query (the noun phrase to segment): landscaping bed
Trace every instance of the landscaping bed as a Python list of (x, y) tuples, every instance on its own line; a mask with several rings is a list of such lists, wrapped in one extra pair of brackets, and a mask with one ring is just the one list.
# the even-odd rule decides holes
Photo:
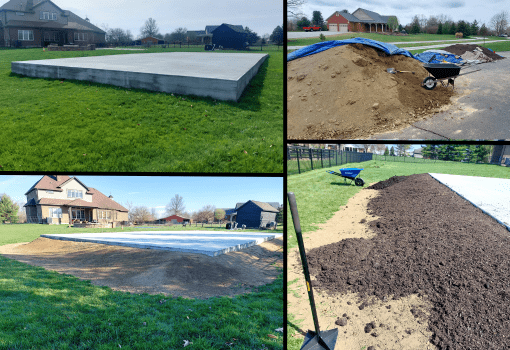
[[(341, 332), (338, 338), (354, 336), (364, 337), (364, 345), (401, 349), (402, 341), (388, 342), (388, 337), (398, 326), (405, 330), (397, 338), (412, 337), (421, 333), (429, 338), (429, 344), (423, 344), (418, 348), (429, 348), (433, 345), (440, 349), (501, 349), (510, 347), (509, 315), (510, 311), (510, 241), (509, 232), (493, 219), (427, 174), (418, 174), (402, 179), (391, 178), (379, 184), (378, 195), (368, 200), (366, 215), (372, 218), (363, 222), (375, 235), (371, 238), (347, 238), (310, 250), (307, 254), (314, 285), (319, 295), (326, 293), (335, 305), (336, 316), (340, 320), (336, 326), (341, 327), (357, 324), (357, 329)], [(408, 308), (396, 310), (395, 316), (401, 318), (403, 324), (390, 327), (382, 323), (375, 313), (370, 314), (373, 324), (356, 323), (357, 317), (365, 317), (364, 312), (374, 304), (390, 315), (393, 311), (392, 303), (410, 298), (420, 298), (410, 303)], [(351, 301), (345, 302), (348, 293), (357, 293), (355, 313)], [(427, 325), (427, 331), (418, 329), (418, 325)], [(408, 319), (415, 319), (417, 324), (409, 323)]]

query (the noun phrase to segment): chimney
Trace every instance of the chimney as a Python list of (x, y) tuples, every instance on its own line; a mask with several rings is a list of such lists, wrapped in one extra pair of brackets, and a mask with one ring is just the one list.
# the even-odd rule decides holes
[(34, 5), (33, 2), (33, 0), (27, 0), (26, 9), (26, 11), (31, 11)]
[(113, 196), (111, 195), (107, 198), (113, 199)]

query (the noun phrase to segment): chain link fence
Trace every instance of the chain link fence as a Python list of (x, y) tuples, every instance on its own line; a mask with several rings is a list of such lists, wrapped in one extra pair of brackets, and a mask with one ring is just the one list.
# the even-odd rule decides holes
[(287, 146), (287, 174), (289, 175), (298, 174), (316, 169), (325, 168), (348, 163), (357, 163), (372, 160), (373, 153), (363, 153), (325, 149), (317, 149), (291, 146)]

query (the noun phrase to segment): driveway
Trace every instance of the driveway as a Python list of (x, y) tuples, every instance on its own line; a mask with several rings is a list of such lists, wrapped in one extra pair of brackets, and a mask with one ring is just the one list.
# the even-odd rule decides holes
[(474, 66), (482, 71), (457, 78), (455, 88), (459, 93), (452, 103), (446, 110), (428, 118), (427, 120), (419, 121), (400, 131), (395, 131), (374, 135), (369, 138), (374, 139), (472, 139), (479, 140), (510, 139), (510, 83), (507, 76), (510, 71), (510, 52), (497, 52), (506, 59)]

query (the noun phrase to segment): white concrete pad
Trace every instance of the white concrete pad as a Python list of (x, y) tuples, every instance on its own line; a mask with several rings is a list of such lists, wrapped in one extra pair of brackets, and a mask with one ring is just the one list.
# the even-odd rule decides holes
[(125, 246), (137, 248), (144, 248), (203, 254), (211, 256), (215, 256), (247, 248), (275, 238), (283, 236), (281, 233), (263, 232), (221, 231), (137, 231), (135, 232), (85, 233), (69, 234), (45, 234), (40, 236), (45, 238), (83, 242), (99, 243), (103, 244)]
[(89, 81), (129, 88), (136, 88), (171, 93), (209, 97), (222, 100), (238, 100), (251, 79), (255, 76), (268, 55), (251, 53), (169, 52), (165, 53), (148, 53), (70, 58), (29, 61), (17, 61), (11, 63), (11, 72), (32, 77)]
[(494, 178), (471, 176), (456, 175), (429, 173), (433, 178), (445, 185), (483, 211), (494, 218), (499, 222), (510, 230), (510, 179)]

